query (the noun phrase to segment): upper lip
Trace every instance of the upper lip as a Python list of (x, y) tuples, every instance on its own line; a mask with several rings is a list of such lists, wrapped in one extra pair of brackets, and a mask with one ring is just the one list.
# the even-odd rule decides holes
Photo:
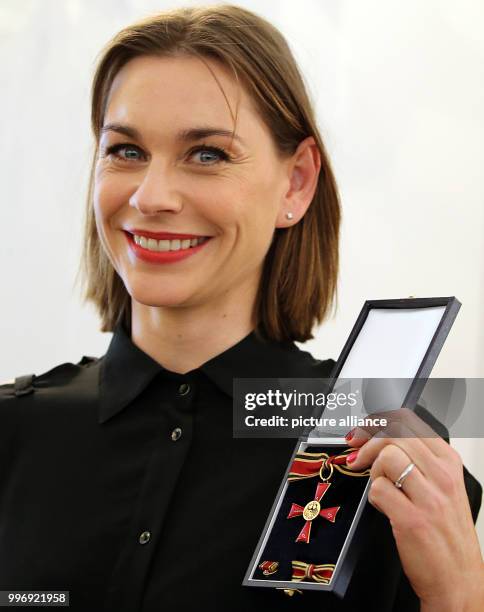
[(155, 232), (147, 230), (139, 229), (133, 229), (129, 228), (131, 229), (126, 229), (127, 232), (141, 236), (160, 240), (161, 239), (189, 239), (205, 237), (210, 237), (208, 236), (200, 235), (183, 233), (161, 232)]

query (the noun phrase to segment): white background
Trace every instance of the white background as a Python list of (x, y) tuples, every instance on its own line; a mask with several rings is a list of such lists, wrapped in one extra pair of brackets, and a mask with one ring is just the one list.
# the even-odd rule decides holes
[[(258, 0), (238, 3), (269, 18), (287, 37), (305, 76), (341, 191), (344, 216), (341, 249), (342, 259), (337, 312), (304, 347), (319, 358), (337, 357), (365, 299), (456, 295), (464, 305), (434, 370), (435, 377), (484, 377), (484, 190), (483, 183), (484, 153), (484, 4), (479, 0), (408, 0), (404, 3), (393, 0), (282, 0), (262, 2)], [(98, 320), (92, 308), (82, 304), (74, 282), (80, 252), (81, 228), (92, 145), (89, 122), (89, 90), (97, 52), (117, 30), (148, 13), (197, 2), (130, 0), (3, 0), (0, 6), (1, 163), (0, 260), (2, 282), (0, 379), (33, 372), (40, 373), (60, 363), (79, 360), (83, 354), (102, 356), (112, 335), (98, 332)], [(470, 439), (454, 441), (469, 469), (484, 483), (484, 442)], [(477, 526), (484, 543), (484, 510)]]

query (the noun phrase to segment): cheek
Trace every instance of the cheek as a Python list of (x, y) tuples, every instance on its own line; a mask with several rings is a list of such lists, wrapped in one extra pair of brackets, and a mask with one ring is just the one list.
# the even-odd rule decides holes
[[(232, 234), (243, 218), (246, 198), (244, 186), (240, 181), (226, 178), (212, 178), (212, 180), (185, 181), (181, 193), (181, 200), (185, 202), (185, 206), (181, 216), (186, 218), (191, 217), (208, 221), (212, 226), (224, 234)], [(181, 219), (179, 225), (184, 226)]]
[(280, 182), (259, 173), (252, 172), (250, 176), (238, 177), (237, 181), (230, 181), (230, 185), (217, 193), (216, 200), (212, 191), (212, 200), (218, 213), (218, 220), (225, 234), (228, 235), (235, 255), (239, 258), (239, 265), (251, 268), (255, 265), (259, 265), (267, 253), (273, 237), (278, 210)]
[(114, 176), (105, 175), (95, 179), (93, 191), (93, 206), (96, 226), (98, 235), (104, 251), (113, 266), (121, 276), (117, 261), (119, 256), (119, 244), (120, 236), (115, 233), (115, 220), (119, 211), (123, 208), (123, 204), (129, 196), (124, 193), (122, 188), (122, 181), (116, 181)]
[(244, 210), (247, 221), (250, 227), (257, 227), (257, 231), (261, 238), (267, 240), (272, 234), (275, 228), (275, 224), (279, 209), (280, 203), (280, 182), (268, 174), (265, 176), (259, 176), (251, 184), (245, 195), (244, 204)]
[(255, 264), (259, 265), (269, 250), (274, 233), (277, 213), (275, 205), (274, 192), (267, 188), (263, 182), (258, 185), (252, 185), (251, 189), (242, 194), (235, 205), (236, 209), (234, 215), (237, 235), (238, 251), (245, 263), (251, 267)]
[(96, 218), (103, 223), (107, 223), (122, 207), (124, 203), (128, 201), (129, 197), (129, 190), (124, 186), (122, 178), (105, 174), (99, 177), (96, 177), (94, 185), (93, 196), (93, 202)]

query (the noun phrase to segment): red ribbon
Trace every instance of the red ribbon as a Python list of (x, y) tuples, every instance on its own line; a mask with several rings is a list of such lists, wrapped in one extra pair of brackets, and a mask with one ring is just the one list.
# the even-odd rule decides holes
[(293, 581), (301, 581), (308, 580), (326, 584), (330, 583), (336, 565), (328, 564), (321, 564), (317, 565), (313, 564), (309, 564), (299, 561), (292, 561), (292, 567), (293, 571), (292, 578)]
[(321, 479), (328, 480), (331, 476), (334, 468), (345, 475), (354, 476), (369, 476), (370, 472), (369, 469), (359, 472), (351, 470), (345, 467), (348, 454), (356, 449), (348, 448), (342, 454), (330, 456), (325, 453), (318, 453), (302, 452), (297, 454), (292, 464), (288, 478), (289, 482), (320, 476)]

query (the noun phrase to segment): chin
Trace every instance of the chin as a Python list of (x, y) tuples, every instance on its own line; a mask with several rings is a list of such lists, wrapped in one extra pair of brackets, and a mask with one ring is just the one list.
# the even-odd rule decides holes
[(180, 288), (169, 288), (161, 286), (154, 287), (152, 282), (149, 286), (143, 286), (139, 283), (130, 284), (125, 283), (126, 288), (132, 299), (141, 304), (154, 307), (172, 307), (185, 305), (189, 297), (189, 293), (185, 290), (180, 290)]
[(156, 307), (173, 307), (182, 306), (186, 305), (184, 301), (176, 298), (176, 297), (169, 298), (165, 298), (158, 296), (142, 296), (140, 297), (135, 295), (130, 297), (136, 302), (145, 306)]

